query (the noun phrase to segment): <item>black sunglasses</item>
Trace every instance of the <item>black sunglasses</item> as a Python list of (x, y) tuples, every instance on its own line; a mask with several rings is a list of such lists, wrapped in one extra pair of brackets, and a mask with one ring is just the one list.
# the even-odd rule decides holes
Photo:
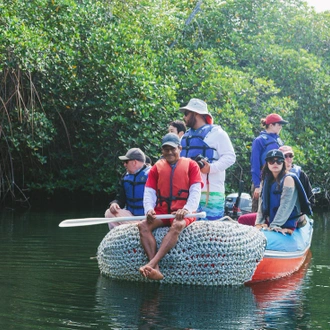
[(273, 159), (269, 159), (271, 160), (267, 160), (267, 163), (271, 164), (269, 165), (274, 165), (276, 162), (279, 166), (280, 165), (284, 162), (283, 161), (282, 159), (275, 159), (277, 160)]
[(184, 116), (187, 116), (192, 112), (187, 110), (185, 111), (184, 112)]
[(124, 164), (129, 164), (127, 163), (133, 160), (131, 160), (126, 160), (125, 159)]
[(292, 158), (295, 156), (292, 154), (287, 154), (286, 153), (285, 158)]

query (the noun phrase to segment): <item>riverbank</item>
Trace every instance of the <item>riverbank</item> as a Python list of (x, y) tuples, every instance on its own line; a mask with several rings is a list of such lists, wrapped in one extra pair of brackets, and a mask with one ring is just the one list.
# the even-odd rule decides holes
[(5, 201), (2, 202), (0, 209), (11, 209), (19, 211), (23, 211), (29, 209), (37, 210), (58, 209), (64, 210), (66, 209), (70, 210), (75, 209), (99, 209), (105, 211), (110, 201), (114, 199), (115, 194), (110, 195), (103, 193), (99, 193), (91, 194), (87, 192), (77, 191), (73, 192), (65, 190), (59, 190), (50, 195), (45, 192), (39, 191), (34, 191), (26, 195), (25, 198), (19, 198), (19, 199), (8, 196)]
[[(98, 209), (105, 210), (109, 204), (109, 202), (115, 198), (115, 194), (97, 193), (91, 194), (87, 192), (79, 191), (58, 190), (51, 194), (43, 191), (34, 191), (27, 194), (22, 198), (13, 198), (12, 196), (8, 196), (5, 201), (1, 201), (0, 209), (7, 209), (24, 210), (32, 208), (34, 210), (59, 209), (84, 209), (88, 210), (91, 209), (96, 210)], [(325, 211), (330, 210), (330, 202), (325, 192), (316, 195), (316, 206), (312, 209), (315, 211)]]

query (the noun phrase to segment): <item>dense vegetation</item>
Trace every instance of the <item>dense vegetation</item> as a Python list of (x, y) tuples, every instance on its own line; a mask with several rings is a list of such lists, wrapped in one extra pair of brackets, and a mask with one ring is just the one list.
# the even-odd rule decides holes
[(227, 171), (227, 192), (236, 191), (241, 172), (248, 191), (250, 179), (249, 164), (251, 142), (260, 130), (260, 119), (273, 111), (280, 114), (291, 123), (281, 133), (284, 141), (295, 148), (296, 160), (310, 176), (313, 185), (322, 187), (326, 197), (330, 188), (328, 163), (330, 142), (329, 134), (330, 84), (330, 12), (316, 13), (302, 0), (232, 0), (222, 1), (162, 0), (116, 0), (110, 1), (82, 0), (13, 0), (0, 2), (0, 134), (1, 138), (0, 191), (2, 204), (10, 197), (16, 200), (24, 199), (31, 191), (39, 190), (50, 194), (59, 190), (113, 193), (119, 174), (123, 169), (118, 161), (118, 155), (125, 153), (128, 148), (139, 146), (155, 160), (159, 155), (159, 142), (170, 120), (182, 118), (177, 108), (193, 97), (204, 99), (215, 119), (229, 134), (236, 150), (238, 162)]

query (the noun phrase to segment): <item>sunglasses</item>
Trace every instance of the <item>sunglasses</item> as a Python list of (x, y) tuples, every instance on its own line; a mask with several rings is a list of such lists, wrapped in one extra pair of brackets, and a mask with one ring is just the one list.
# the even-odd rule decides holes
[(275, 159), (277, 160), (273, 159), (269, 159), (271, 160), (267, 160), (267, 163), (271, 165), (274, 165), (275, 163), (279, 165), (280, 165), (284, 162), (283, 161), (282, 159)]
[(131, 160), (126, 160), (125, 159), (124, 164), (129, 164), (127, 163), (133, 160)]
[(187, 116), (192, 112), (187, 110), (185, 111), (184, 112), (184, 116)]
[(286, 153), (285, 158), (292, 158), (295, 156), (292, 154), (287, 154)]

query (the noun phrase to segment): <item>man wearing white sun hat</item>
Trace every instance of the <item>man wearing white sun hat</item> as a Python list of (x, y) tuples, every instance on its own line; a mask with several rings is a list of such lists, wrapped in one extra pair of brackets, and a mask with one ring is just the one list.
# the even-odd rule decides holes
[(196, 98), (192, 98), (187, 105), (180, 108), (179, 110), (184, 113), (184, 120), (186, 124), (190, 129), (183, 135), (181, 142), (182, 148), (181, 157), (186, 157), (195, 159), (200, 166), (204, 184), (199, 209), (199, 211), (206, 211), (206, 220), (216, 220), (224, 216), (225, 189), (225, 170), (235, 163), (236, 157), (232, 144), (228, 135), (219, 125), (213, 125), (213, 117), (208, 111), (207, 104), (203, 101)]

